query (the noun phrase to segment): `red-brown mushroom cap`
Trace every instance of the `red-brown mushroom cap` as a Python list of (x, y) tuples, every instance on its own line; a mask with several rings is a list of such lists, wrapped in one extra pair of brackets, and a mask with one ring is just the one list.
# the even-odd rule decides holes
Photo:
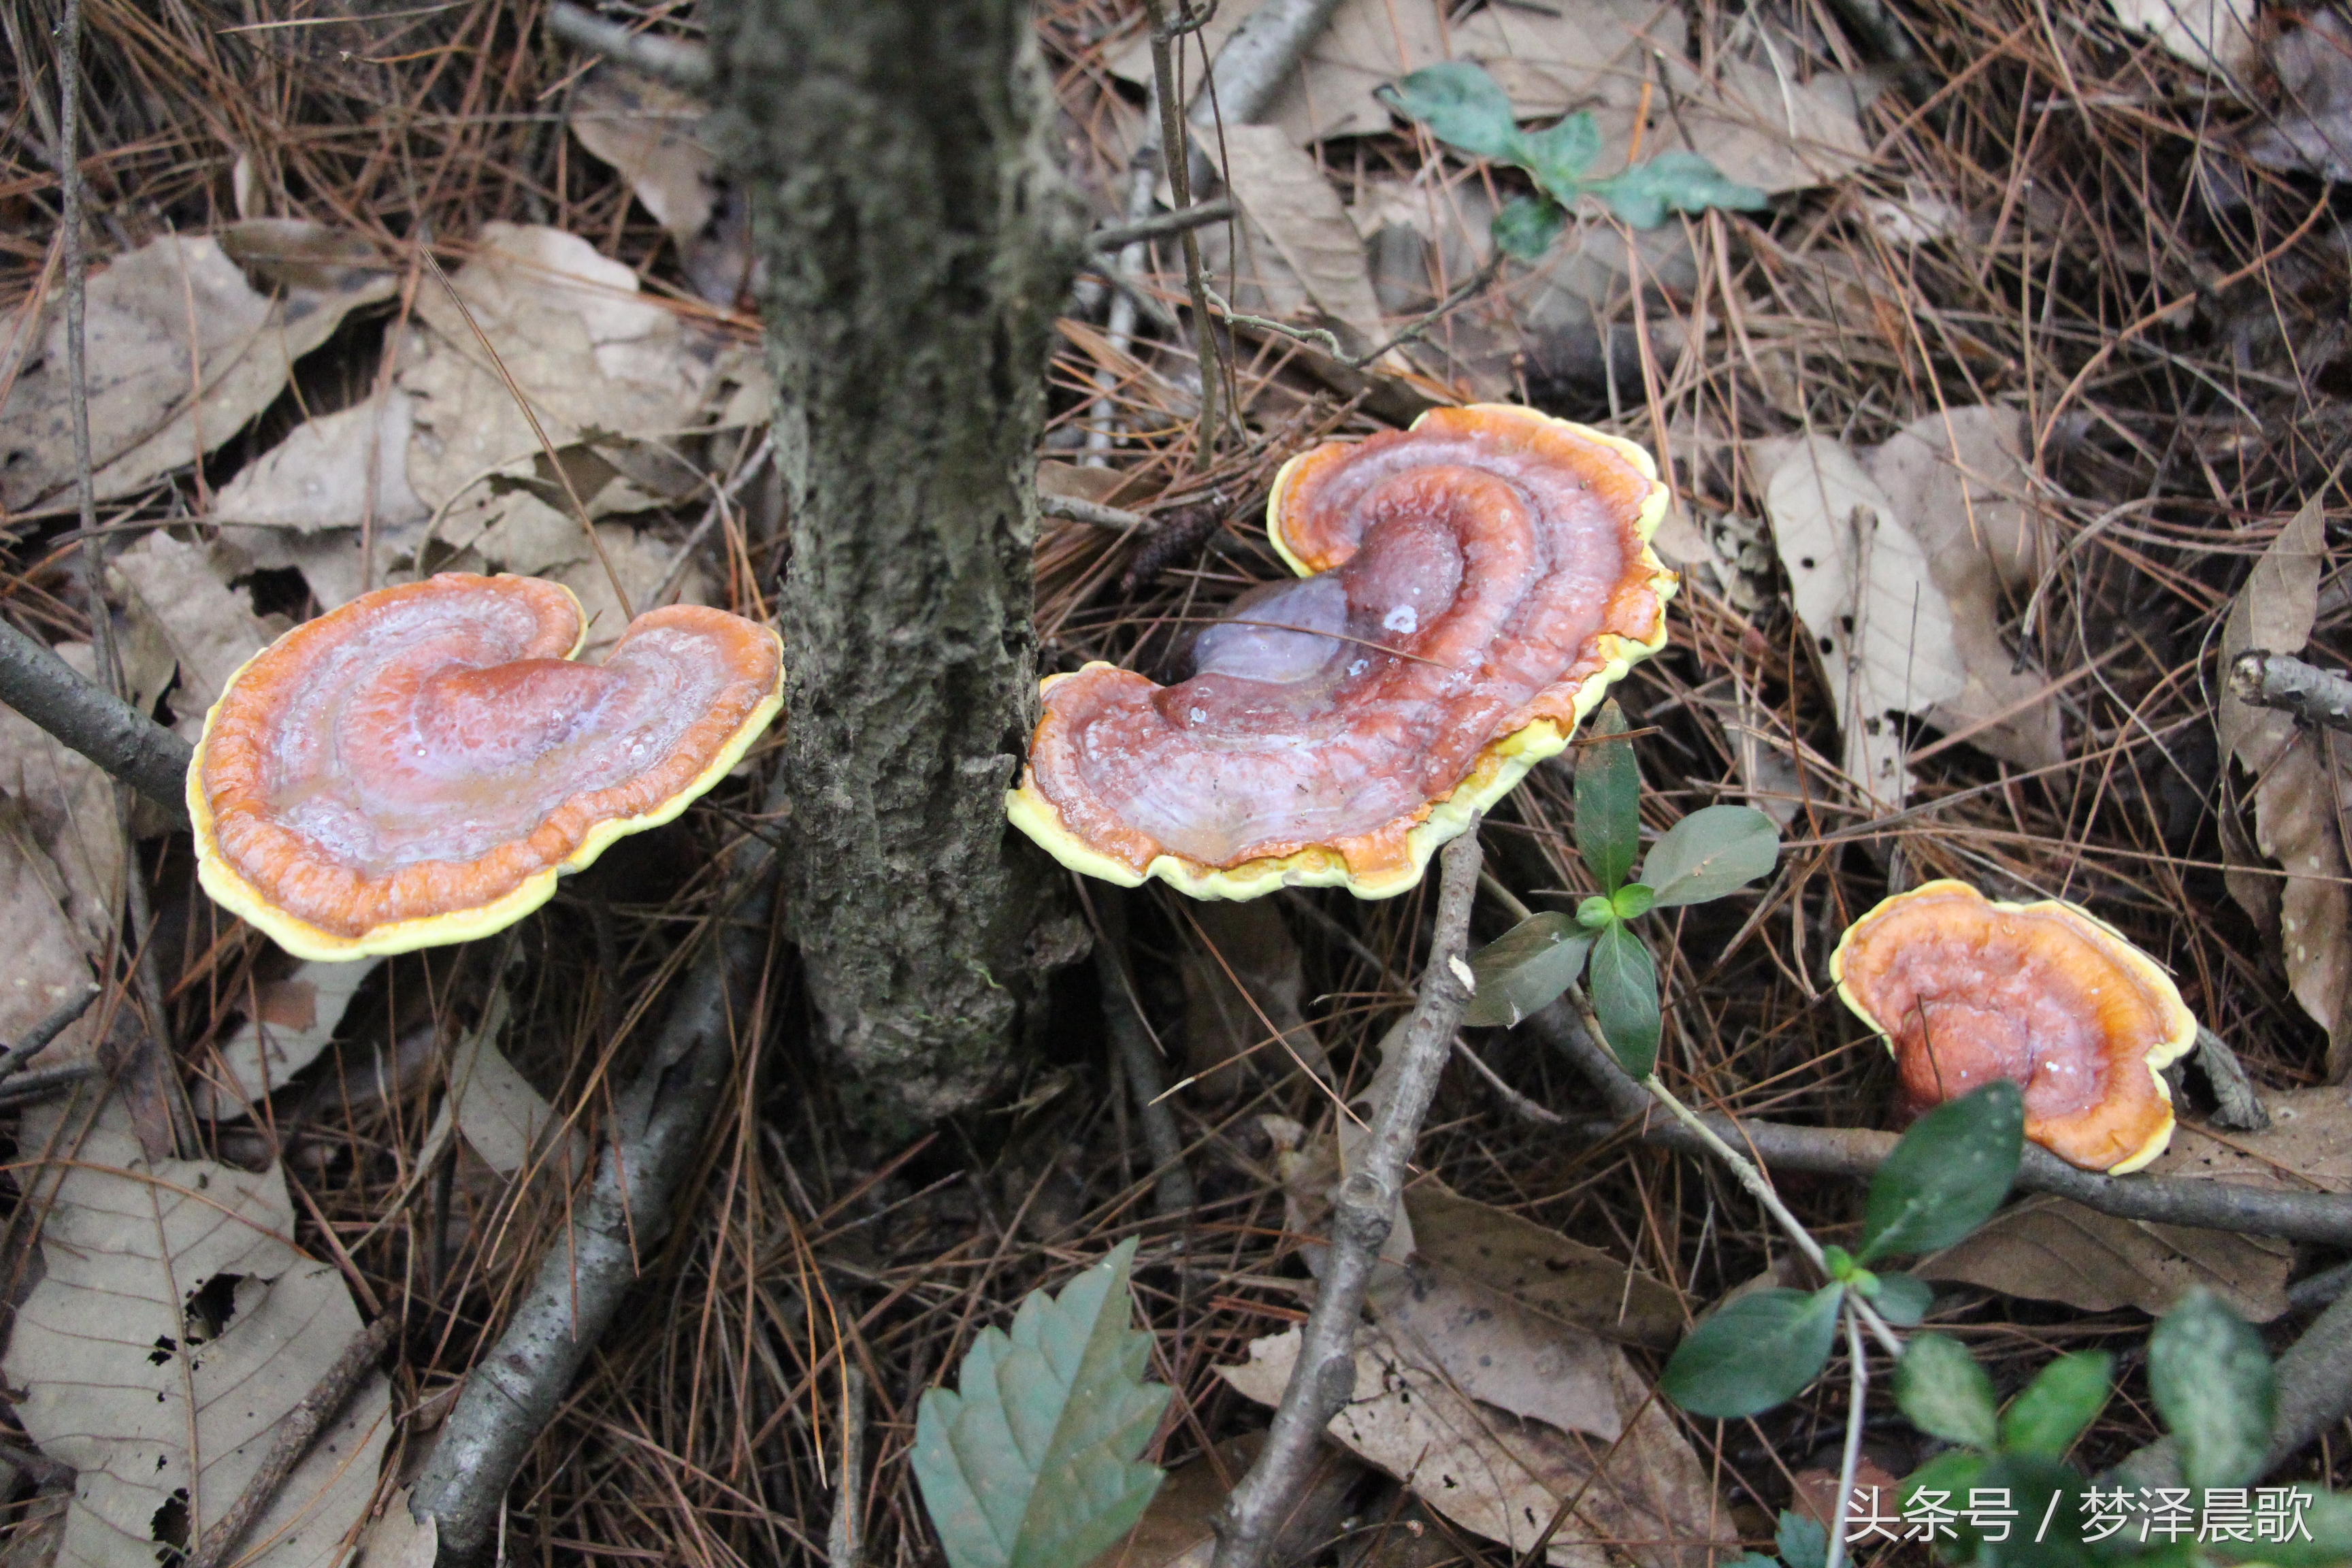
[(1849, 928), (1832, 959), (1831, 972), (1847, 1005), (1886, 1037), (1910, 1104), (1922, 1110), (2000, 1078), (2023, 1089), (2027, 1137), (2076, 1165), (2119, 1173), (2139, 1169), (2164, 1151), (2176, 1120), (2161, 1069), (2194, 1046), (2198, 1026), (2168, 974), (2105, 923), (2061, 900), (2015, 904), (1992, 901), (1964, 883), (1946, 879), (1887, 899)]
[(450, 574), (365, 595), (289, 632), (239, 669), (210, 712), (187, 779), (203, 887), (297, 956), (334, 961), (478, 938), (544, 903), (559, 874), (585, 867), (615, 838), (670, 820), (732, 768), (781, 707), (781, 644), (769, 628), (714, 608), (675, 605), (637, 616), (600, 666), (573, 663), (586, 627), (570, 590), (539, 579)]
[(1154, 874), (1195, 897), (1246, 899), (1285, 885), (1344, 885), (1361, 897), (1389, 897), (1415, 884), (1430, 855), (1566, 741), (1611, 683), (1665, 642), (1664, 604), (1677, 584), (1647, 546), (1668, 500), (1649, 455), (1632, 443), (1517, 406), (1432, 410), (1410, 430), (1318, 448), (1285, 465), (1269, 500), (1268, 536), (1301, 579), (1253, 590), (1197, 640), (1192, 678), (1169, 689), (1104, 663), (1046, 679), (1026, 775), (1007, 801), (1010, 818), (1073, 869), (1131, 886)]

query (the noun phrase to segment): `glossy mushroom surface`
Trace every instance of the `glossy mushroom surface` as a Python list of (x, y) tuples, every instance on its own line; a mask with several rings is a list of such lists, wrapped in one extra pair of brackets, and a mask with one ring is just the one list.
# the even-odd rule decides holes
[(2000, 903), (1958, 881), (1939, 879), (1884, 901), (1848, 929), (1832, 960), (1832, 973), (1846, 1004), (1888, 1039), (1910, 1107), (1923, 1110), (1997, 1078), (2015, 1081), (2023, 1089), (2027, 1137), (2077, 1165), (2120, 1174), (2144, 1166), (2166, 1148), (2176, 1119), (2161, 1069), (2194, 1046), (2198, 1026), (2165, 971), (2103, 922), (2064, 902)]
[(545, 901), (558, 874), (584, 867), (616, 837), (668, 821), (730, 769), (781, 707), (781, 645), (770, 629), (718, 609), (676, 605), (637, 616), (600, 666), (574, 662), (585, 628), (580, 604), (562, 585), (526, 577), (450, 574), (370, 593), (289, 633), (239, 670), (210, 713), (187, 780), (203, 884), (211, 896), (305, 959), (355, 958), (469, 939), (500, 928)]
[(1628, 442), (1517, 407), (1481, 405), (1428, 413), (1410, 430), (1318, 448), (1285, 465), (1269, 502), (1268, 535), (1300, 578), (1246, 593), (1196, 640), (1192, 678), (1168, 688), (1104, 663), (1048, 679), (1026, 774), (1007, 803), (1012, 820), (1074, 869), (1131, 886), (1154, 874), (1196, 897), (1250, 898), (1285, 885), (1344, 885), (1361, 897), (1389, 897), (1416, 883), (1430, 854), (1566, 741), (1612, 681), (1665, 641), (1664, 604), (1677, 583), (1647, 547), (1667, 500), (1649, 456)]

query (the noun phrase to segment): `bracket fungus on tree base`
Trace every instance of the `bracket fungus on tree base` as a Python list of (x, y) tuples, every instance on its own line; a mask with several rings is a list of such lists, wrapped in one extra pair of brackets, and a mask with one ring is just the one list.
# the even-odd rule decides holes
[(1268, 502), (1268, 537), (1299, 579), (1253, 589), (1196, 640), (1192, 679), (1168, 688), (1103, 662), (1047, 679), (1026, 774), (1007, 800), (1010, 819), (1072, 869), (1130, 887), (1155, 874), (1195, 898), (1250, 899), (1284, 886), (1344, 886), (1361, 898), (1391, 897), (1418, 882), (1430, 855), (1567, 742), (1612, 682), (1665, 642), (1664, 605), (1679, 581), (1648, 548), (1669, 500), (1649, 455), (1633, 443), (1520, 407), (1490, 405), (1429, 411), (1409, 430), (1319, 447), (1284, 465)]
[(727, 773), (782, 706), (781, 642), (771, 629), (720, 610), (680, 604), (639, 615), (600, 666), (574, 662), (586, 629), (581, 605), (566, 587), (532, 578), (449, 574), (365, 595), (289, 632), (239, 669), (210, 711), (186, 781), (203, 886), (209, 895), (303, 959), (352, 959), (472, 939), (504, 927), (546, 901), (559, 875), (585, 867), (618, 837), (667, 822)]
[(1998, 903), (1964, 883), (1944, 879), (1887, 899), (1848, 928), (1832, 959), (1831, 973), (1846, 1005), (1888, 1039), (1909, 1104), (1922, 1110), (2000, 1078), (2019, 1083), (2024, 1093), (2027, 1137), (2076, 1165), (2119, 1174), (2142, 1168), (2168, 1145), (2176, 1118), (2161, 1070), (2195, 1045), (2198, 1025), (2165, 971), (2101, 921), (2065, 902)]

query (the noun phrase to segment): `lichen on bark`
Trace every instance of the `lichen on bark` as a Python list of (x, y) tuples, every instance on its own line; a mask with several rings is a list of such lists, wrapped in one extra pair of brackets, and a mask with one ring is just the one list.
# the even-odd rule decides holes
[(853, 1114), (877, 1131), (972, 1105), (1001, 1076), (1025, 992), (1040, 871), (1007, 837), (1002, 806), (1034, 713), (1034, 466), (1052, 322), (1080, 257), (1083, 227), (1047, 152), (1053, 110), (1026, 0), (715, 0), (710, 8), (721, 154), (748, 194), (767, 275), (761, 304), (777, 385), (776, 445), (791, 502), (791, 561), (781, 605), (788, 675), (784, 763), (793, 805), (783, 861), (789, 913)]

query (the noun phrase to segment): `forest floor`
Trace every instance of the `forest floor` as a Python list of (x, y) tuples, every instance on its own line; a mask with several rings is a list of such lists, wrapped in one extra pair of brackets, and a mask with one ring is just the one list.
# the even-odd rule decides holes
[[(1045, 661), (1108, 660), (1165, 679), (1191, 626), (1282, 575), (1262, 510), (1286, 458), (1451, 401), (1516, 401), (1623, 435), (1654, 450), (1676, 501), (1659, 552), (1685, 574), (1661, 652), (1617, 696), (1637, 734), (1651, 828), (1718, 801), (1758, 805), (1782, 825), (1780, 869), (1743, 895), (1652, 924), (1666, 1005), (1661, 1073), (1701, 1106), (1822, 1129), (1896, 1125), (1895, 1074), (1879, 1039), (1838, 1001), (1828, 958), (1846, 926), (1890, 893), (1940, 877), (2083, 904), (2157, 957), (2271, 1100), (2269, 1131), (2210, 1127), (2201, 1076), (2182, 1084), (2183, 1125), (2158, 1173), (2352, 1192), (2352, 741), (2314, 731), (2258, 775), (2219, 742), (2220, 653), (2257, 562), (2307, 504), (2346, 517), (2352, 234), (2326, 180), (2352, 168), (2347, 34), (2333, 16), (2101, 0), (1345, 0), (1268, 127), (1231, 126), (1218, 144), (1240, 216), (1202, 231), (1204, 266), (1234, 311), (1384, 340), (1480, 273), (1488, 220), (1522, 186), (1390, 116), (1370, 89), (1438, 58), (1477, 58), (1530, 117), (1595, 105), (1611, 160), (1655, 137), (1703, 151), (1769, 206), (1626, 231), (1597, 207), (1538, 263), (1510, 265), (1362, 373), (1277, 330), (1245, 323), (1222, 338), (1223, 415), (1206, 458), (1180, 249), (1167, 240), (1127, 280), (1144, 298), (1127, 331), (1096, 273), (1063, 323), (1040, 489), (1143, 514), (1125, 530), (1048, 516), (1036, 551)], [(528, 385), (547, 385), (624, 584), (638, 603), (681, 593), (759, 616), (782, 561), (740, 207), (692, 136), (699, 109), (550, 36), (542, 0), (372, 11), (252, 0), (88, 0), (83, 166), (100, 520), (135, 699), (186, 732), (231, 669), (276, 631), (371, 584), (439, 567), (528, 571), (611, 606), (547, 474), (475, 471), (449, 433), (502, 412), (418, 256), (428, 237)], [(1363, 1091), (1429, 948), (1435, 885), (1382, 903), (1289, 890), (1248, 905), (1192, 904), (1155, 885), (1087, 902), (1108, 966), (1080, 963), (1055, 983), (1051, 1010), (1003, 1100), (883, 1152), (845, 1145), (785, 945), (690, 1188), (635, 1307), (600, 1346), (511, 1492), (502, 1550), (514, 1562), (824, 1562), (842, 1479), (845, 1367), (871, 1404), (850, 1477), (865, 1562), (940, 1561), (907, 1461), (924, 1390), (1035, 1289), (1136, 1237), (1135, 1303), (1175, 1394), (1151, 1454), (1186, 1466), (1125, 1560), (1159, 1568), (1207, 1540), (1208, 1521), (1265, 1411), (1220, 1373), (1300, 1322), (1339, 1109)], [(0, 1038), (14, 1040), (92, 971), (113, 974), (127, 863), (152, 913), (170, 1051), (190, 1091), (192, 1172), (266, 1174), (247, 1220), (328, 1266), (350, 1300), (277, 1368), (288, 1405), (362, 1320), (398, 1321), (390, 1379), (346, 1423), (360, 1453), (320, 1481), (337, 1541), (384, 1516), (550, 1246), (561, 1247), (573, 1178), (712, 903), (714, 855), (755, 826), (751, 784), (733, 782), (675, 825), (622, 844), (510, 935), (366, 965), (296, 965), (203, 896), (184, 836), (132, 817), (127, 858), (110, 790), (0, 714)], [(1471, 1030), (1418, 1144), (1415, 1227), (1519, 1314), (1513, 1355), (1571, 1346), (1608, 1393), (1577, 1409), (1485, 1413), (1398, 1462), (1333, 1449), (1286, 1554), (1346, 1568), (1505, 1567), (1533, 1542), (1446, 1513), (1449, 1465), (1547, 1517), (1560, 1478), (1599, 1468), (1620, 1502), (1578, 1514), (1550, 1542), (1556, 1561), (1705, 1562), (1827, 1498), (1845, 1422), (1843, 1376), (1750, 1421), (1701, 1421), (1649, 1395), (1675, 1332), (1741, 1285), (1811, 1281), (1721, 1169), (1580, 1122), (1601, 1099), (1528, 1031)], [(2109, 1463), (2154, 1436), (2139, 1361), (2153, 1312), (2202, 1282), (2277, 1347), (2344, 1281), (2337, 1247), (2120, 1219), (2034, 1197), (1929, 1268), (1936, 1323), (1976, 1350), (2005, 1393), (2063, 1351), (2107, 1348), (2123, 1389), (2082, 1444), (2084, 1464)], [(61, 293), (52, 0), (3, 0), (14, 79), (0, 84), (0, 610), (53, 644), (89, 638), (57, 364), (37, 353)], [(1044, 0), (1059, 152), (1100, 223), (1129, 206), (1125, 165), (1143, 122), (1140, 9), (1124, 0)], [(72, 1184), (147, 1121), (64, 1110), (89, 1070), (0, 1091), (17, 1164), (1, 1266), (8, 1300), (61, 1288), (62, 1224), (105, 1194)], [(1515, 900), (1570, 910), (1592, 889), (1570, 837), (1570, 769), (1541, 765), (1486, 824), (1487, 864)], [(1166, 1101), (1197, 1201), (1171, 1211), (1107, 1046), (1130, 984), (1178, 1086)], [(2352, 619), (2346, 578), (2311, 548), (2245, 599), (2273, 637), (2339, 668)], [(9, 1564), (47, 1563), (68, 1527), (68, 1491), (7, 1432)], [(1785, 1198), (1823, 1240), (1852, 1239), (1863, 1188), (1843, 1176), (1785, 1174)], [(1930, 1456), (1874, 1380), (1870, 1473), (1897, 1479)], [(1560, 1302), (1615, 1280), (1652, 1315), (1596, 1338)], [(121, 1032), (119, 986), (42, 1063), (75, 1068)], [(123, 1472), (168, 1550), (184, 1522), (162, 1482)], [(87, 1373), (119, 1395), (176, 1368), (118, 1353)], [(2339, 1428), (2288, 1473), (2351, 1480)], [(89, 1285), (189, 1314), (199, 1287)], [(225, 1325), (259, 1263), (215, 1264)], [(1855, 632), (1904, 619), (1899, 658)]]

